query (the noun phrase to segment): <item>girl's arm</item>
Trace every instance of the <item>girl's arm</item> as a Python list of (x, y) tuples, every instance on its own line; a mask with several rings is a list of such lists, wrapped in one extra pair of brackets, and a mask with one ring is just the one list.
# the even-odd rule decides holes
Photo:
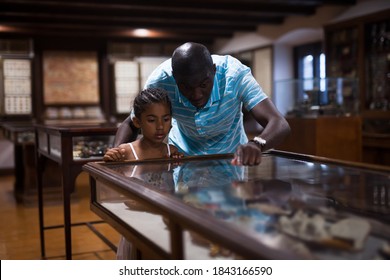
[(104, 161), (123, 161), (129, 159), (129, 151), (128, 153), (129, 146), (126, 144), (122, 144), (117, 147), (109, 149), (105, 154), (103, 158)]

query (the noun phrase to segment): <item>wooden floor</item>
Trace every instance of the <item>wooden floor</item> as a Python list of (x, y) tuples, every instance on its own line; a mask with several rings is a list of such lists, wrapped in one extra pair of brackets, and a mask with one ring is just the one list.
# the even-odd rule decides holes
[[(42, 259), (40, 249), (38, 209), (37, 203), (26, 205), (16, 203), (13, 192), (14, 184), (14, 176), (10, 175), (0, 175), (0, 259), (5, 260), (37, 260)], [(79, 260), (108, 260), (115, 259), (115, 252), (98, 237), (86, 226), (74, 226), (72, 229), (72, 258)], [(76, 181), (76, 188), (75, 192), (72, 196), (71, 211), (71, 217), (72, 223), (100, 220), (89, 208), (89, 202), (90, 190), (88, 182), (88, 177), (86, 173), (81, 173)], [(64, 231), (63, 228), (55, 229), (45, 230), (46, 246), (46, 259), (65, 259)], [(62, 202), (59, 198), (55, 199), (51, 199), (44, 208), (45, 226), (63, 224)], [(107, 224), (103, 223), (94, 225), (98, 230), (114, 244), (117, 245), (119, 241), (119, 234)]]

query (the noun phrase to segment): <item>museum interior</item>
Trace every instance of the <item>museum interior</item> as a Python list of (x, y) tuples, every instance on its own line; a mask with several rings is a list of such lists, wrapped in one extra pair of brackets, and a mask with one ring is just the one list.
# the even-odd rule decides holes
[[(122, 238), (129, 240), (126, 258), (135, 259), (390, 259), (390, 0), (306, 0), (292, 1), (240, 0), (136, 1), (114, 0), (31, 0), (19, 1), (5, 0), (0, 2), (0, 242), (0, 260), (115, 260)], [(112, 145), (119, 125), (130, 113), (133, 99), (141, 90), (151, 72), (185, 42), (197, 42), (206, 45), (212, 54), (231, 55), (250, 67), (253, 76), (290, 125), (291, 131), (282, 144), (264, 153), (259, 166), (235, 166), (231, 164), (232, 154), (189, 156), (177, 162), (167, 159), (142, 162), (103, 163), (104, 152)], [(263, 129), (248, 112), (243, 109), (243, 122), (248, 139), (260, 134)]]

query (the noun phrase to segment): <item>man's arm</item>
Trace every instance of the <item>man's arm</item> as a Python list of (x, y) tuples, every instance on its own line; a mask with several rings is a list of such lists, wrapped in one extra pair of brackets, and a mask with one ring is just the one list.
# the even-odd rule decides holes
[(123, 143), (126, 143), (131, 142), (136, 140), (138, 135), (138, 130), (133, 124), (131, 116), (129, 115), (119, 126), (115, 136), (114, 143), (114, 147), (116, 147)]
[(258, 123), (264, 128), (259, 136), (267, 142), (263, 145), (256, 144), (255, 142), (247, 142), (249, 144), (241, 145), (237, 148), (232, 164), (245, 165), (258, 165), (261, 161), (261, 153), (266, 150), (273, 148), (281, 144), (290, 132), (290, 127), (287, 121), (279, 112), (271, 101), (267, 98), (255, 106), (250, 112)]
[(288, 123), (284, 117), (280, 113), (271, 101), (267, 98), (255, 106), (250, 112), (258, 123), (264, 128), (259, 136), (267, 141), (266, 145), (265, 145), (263, 150), (270, 149), (276, 147), (283, 142), (284, 139), (289, 135), (290, 131), (290, 127)]

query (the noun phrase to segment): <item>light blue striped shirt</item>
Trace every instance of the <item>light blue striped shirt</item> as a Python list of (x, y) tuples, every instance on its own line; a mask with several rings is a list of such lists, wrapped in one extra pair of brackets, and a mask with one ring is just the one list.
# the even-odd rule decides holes
[(170, 97), (172, 102), (172, 109), (173, 113), (172, 128), (169, 135), (169, 142), (177, 147), (182, 152), (187, 155), (201, 155), (210, 154), (233, 153), (240, 144), (247, 143), (248, 140), (244, 130), (243, 121), (242, 106), (249, 111), (256, 105), (267, 97), (257, 82), (252, 75), (250, 69), (232, 56), (224, 56), (212, 55), (213, 62), (216, 66), (216, 74), (214, 79), (214, 83), (210, 99), (202, 109), (198, 109), (190, 103), (187, 98), (181, 95), (172, 74), (171, 58), (164, 62), (153, 71), (146, 82), (145, 88), (154, 87), (161, 87), (168, 91)]

